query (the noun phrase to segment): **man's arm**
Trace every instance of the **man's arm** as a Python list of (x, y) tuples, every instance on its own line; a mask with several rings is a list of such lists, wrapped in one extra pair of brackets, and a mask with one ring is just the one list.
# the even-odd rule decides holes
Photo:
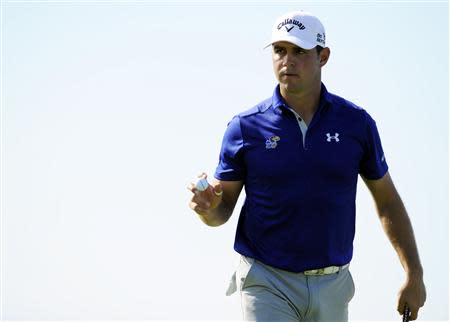
[(388, 172), (380, 179), (376, 180), (370, 180), (363, 178), (375, 201), (378, 214), (384, 230), (395, 250), (406, 273), (406, 281), (399, 293), (398, 304), (398, 310), (401, 315), (406, 304), (411, 309), (411, 320), (416, 320), (419, 308), (423, 306), (426, 298), (426, 292), (423, 280), (423, 269), (421, 265), (411, 223), (402, 201), (391, 179)]
[[(231, 216), (241, 191), (243, 186), (243, 181), (220, 181), (214, 178), (213, 181), (205, 191), (198, 191), (192, 182), (187, 188), (193, 193), (193, 195), (189, 203), (190, 208), (195, 211), (203, 222), (209, 226), (219, 226), (227, 222)], [(206, 178), (206, 174), (202, 174), (200, 177)]]

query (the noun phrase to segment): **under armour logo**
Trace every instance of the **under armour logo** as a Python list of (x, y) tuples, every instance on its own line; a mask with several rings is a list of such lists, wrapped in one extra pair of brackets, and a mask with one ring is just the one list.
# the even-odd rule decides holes
[(326, 133), (327, 138), (327, 142), (331, 142), (331, 140), (335, 140), (335, 142), (339, 142), (340, 141), (339, 138), (339, 133), (336, 132), (334, 136), (331, 136), (330, 133)]
[(289, 28), (286, 26), (285, 27), (288, 33), (289, 32), (296, 26), (293, 26)]

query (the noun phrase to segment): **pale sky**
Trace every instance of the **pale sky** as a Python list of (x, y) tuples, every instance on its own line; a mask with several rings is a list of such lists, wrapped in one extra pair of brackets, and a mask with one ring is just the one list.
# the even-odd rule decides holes
[[(448, 162), (449, 52), (448, 2), (433, 1), (413, 2), (251, 2), (161, 2), (3, 1), (2, 6), (1, 213), (1, 317), (5, 320), (241, 320), (239, 296), (225, 297), (226, 286), (238, 262), (232, 245), (243, 195), (230, 221), (217, 229), (205, 226), (187, 206), (191, 194), (185, 187), (201, 170), (213, 176), (225, 127), (234, 115), (270, 96), (276, 84), (269, 51), (261, 49), (267, 44), (275, 18), (286, 12), (302, 9), (316, 14), (325, 26), (331, 58), (323, 70), (323, 81), (329, 90), (365, 108), (377, 122), (390, 172), (410, 214), (423, 264), (428, 297), (421, 314), (421, 321), (443, 321), (449, 318)], [(357, 291), (350, 305), (350, 321), (400, 321), (396, 311), (396, 295), (404, 280), (404, 272), (378, 221), (370, 194), (360, 181), (357, 198), (357, 229), (351, 268)]]

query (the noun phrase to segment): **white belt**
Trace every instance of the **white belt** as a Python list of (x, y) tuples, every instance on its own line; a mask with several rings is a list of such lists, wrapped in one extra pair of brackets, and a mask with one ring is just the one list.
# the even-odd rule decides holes
[(347, 264), (343, 266), (331, 266), (323, 268), (318, 269), (308, 270), (303, 272), (304, 275), (324, 275), (333, 274), (338, 272), (348, 267), (350, 265), (348, 264)]

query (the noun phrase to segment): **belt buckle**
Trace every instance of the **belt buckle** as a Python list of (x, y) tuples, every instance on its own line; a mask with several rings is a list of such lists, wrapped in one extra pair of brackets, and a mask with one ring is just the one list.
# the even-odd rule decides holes
[(319, 268), (321, 269), (316, 269), (304, 271), (303, 274), (308, 276), (315, 275), (324, 275), (325, 272), (325, 268)]
[(331, 266), (323, 268), (316, 269), (304, 271), (303, 274), (306, 275), (310, 276), (313, 275), (320, 276), (332, 274), (339, 272), (348, 266), (348, 264), (341, 267), (335, 266)]

